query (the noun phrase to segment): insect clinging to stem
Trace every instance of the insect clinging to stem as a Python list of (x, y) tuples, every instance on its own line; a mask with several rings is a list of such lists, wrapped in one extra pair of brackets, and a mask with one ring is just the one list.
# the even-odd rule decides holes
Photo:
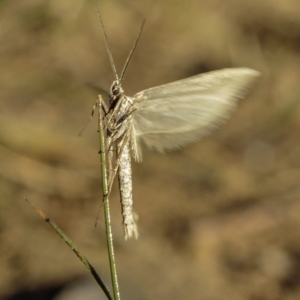
[[(256, 79), (260, 74), (259, 72), (248, 68), (230, 68), (209, 72), (155, 87), (140, 92), (131, 97), (125, 95), (122, 84), (127, 66), (139, 40), (144, 23), (142, 25), (133, 47), (127, 59), (120, 77), (117, 73), (100, 13), (98, 12), (106, 47), (115, 79), (110, 88), (108, 107), (102, 100), (101, 105), (105, 114), (105, 120), (108, 160), (110, 166), (109, 183), (110, 189), (116, 173), (118, 177), (125, 239), (133, 237), (138, 238), (138, 233), (135, 215), (132, 208), (132, 186), (131, 155), (137, 161), (143, 160), (140, 146), (141, 142), (150, 148), (161, 152), (180, 148), (201, 138), (226, 120), (236, 107), (238, 100), (244, 98)], [(116, 150), (115, 168), (112, 168), (113, 150)]]

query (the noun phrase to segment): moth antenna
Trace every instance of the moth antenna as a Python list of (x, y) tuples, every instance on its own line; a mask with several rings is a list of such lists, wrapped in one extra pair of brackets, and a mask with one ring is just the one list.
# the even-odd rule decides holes
[(138, 35), (132, 48), (128, 56), (125, 64), (122, 71), (120, 78), (120, 83), (124, 78), (125, 72), (129, 63), (130, 60), (134, 52), (134, 50), (135, 50), (139, 39), (141, 35), (142, 30), (145, 23), (145, 19), (144, 19), (141, 25)]
[(117, 71), (115, 66), (113, 58), (108, 42), (108, 40), (104, 26), (101, 16), (99, 8), (96, 2), (95, 1), (96, 11), (97, 9), (97, 14), (99, 18), (102, 29), (103, 34), (106, 48), (110, 61), (111, 66), (115, 76), (116, 80), (119, 80), (118, 77)]

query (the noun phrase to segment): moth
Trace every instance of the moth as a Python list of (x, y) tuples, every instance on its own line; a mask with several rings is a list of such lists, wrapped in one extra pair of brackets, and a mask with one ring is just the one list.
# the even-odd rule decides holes
[[(209, 72), (155, 87), (140, 92), (131, 97), (125, 95), (122, 84), (126, 68), (135, 48), (142, 30), (142, 25), (136, 41), (126, 62), (120, 77), (118, 77), (109, 46), (102, 20), (99, 14), (107, 50), (116, 80), (111, 84), (108, 107), (103, 102), (103, 109), (105, 113), (105, 124), (109, 165), (112, 170), (113, 153), (116, 152), (115, 169), (118, 178), (125, 239), (138, 236), (138, 232), (135, 215), (132, 208), (133, 201), (132, 192), (131, 156), (138, 162), (142, 161), (141, 142), (152, 149), (163, 152), (180, 148), (198, 140), (212, 131), (227, 119), (236, 107), (238, 100), (244, 98), (258, 76), (260, 72), (247, 68), (232, 68)], [(109, 184), (111, 186), (115, 175), (110, 173)]]

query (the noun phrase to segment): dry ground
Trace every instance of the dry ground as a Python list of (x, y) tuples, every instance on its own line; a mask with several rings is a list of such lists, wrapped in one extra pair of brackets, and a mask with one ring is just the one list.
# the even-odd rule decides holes
[[(111, 196), (112, 218), (122, 299), (141, 299), (300, 300), (300, 147), (299, 140), (300, 116), (300, 0), (258, 0), (114, 1), (99, 3), (118, 71), (122, 68), (143, 18), (147, 20), (139, 45), (129, 66), (123, 86), (129, 96), (143, 89), (207, 71), (228, 67), (246, 66), (260, 71), (262, 75), (247, 99), (242, 102), (231, 120), (212, 135), (180, 151), (162, 155), (144, 149), (144, 163), (133, 166), (135, 208), (139, 215), (140, 240), (124, 242), (117, 188)], [(95, 119), (80, 139), (78, 133), (89, 117), (92, 105), (100, 89), (107, 90), (113, 78), (93, 1), (24, 0), (0, 2), (0, 160), (0, 299), (34, 299), (51, 299), (46, 293), (50, 289), (52, 294), (63, 285), (89, 274), (59, 238), (30, 208), (22, 199), (25, 195), (60, 225), (108, 281), (108, 271), (102, 214), (97, 229), (94, 224), (101, 198), (97, 132)], [(80, 299), (89, 299), (85, 293)]]

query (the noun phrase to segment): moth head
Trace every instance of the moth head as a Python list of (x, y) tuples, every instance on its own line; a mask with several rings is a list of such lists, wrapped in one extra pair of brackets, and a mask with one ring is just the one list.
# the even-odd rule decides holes
[(122, 96), (124, 92), (121, 86), (121, 84), (119, 80), (115, 80), (112, 84), (110, 90), (110, 99), (112, 102), (118, 100)]

